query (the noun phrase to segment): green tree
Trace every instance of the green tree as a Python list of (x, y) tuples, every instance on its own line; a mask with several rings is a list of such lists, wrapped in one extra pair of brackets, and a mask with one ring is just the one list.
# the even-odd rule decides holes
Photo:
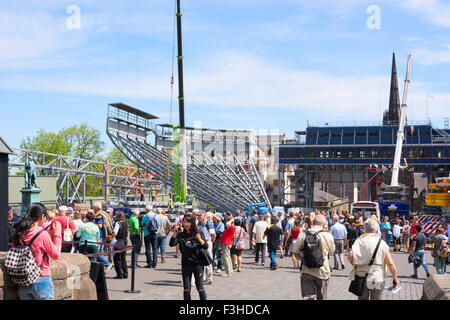
[(104, 151), (105, 146), (105, 142), (101, 138), (101, 132), (94, 127), (90, 127), (87, 123), (84, 123), (79, 126), (75, 125), (66, 129), (61, 129), (59, 133), (63, 140), (67, 142), (71, 147), (70, 156), (77, 158), (84, 159), (93, 159)]
[(36, 133), (38, 134), (34, 137), (29, 137), (29, 136), (25, 139), (23, 139), (19, 148), (42, 152), (68, 156), (71, 151), (71, 145), (60, 133), (56, 134), (52, 132), (46, 132), (43, 128)]

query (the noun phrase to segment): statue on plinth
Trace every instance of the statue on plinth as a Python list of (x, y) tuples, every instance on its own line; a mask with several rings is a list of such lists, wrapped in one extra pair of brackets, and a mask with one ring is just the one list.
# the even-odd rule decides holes
[(25, 168), (24, 172), (25, 174), (25, 188), (30, 188), (34, 187), (39, 188), (37, 185), (36, 167), (35, 166), (34, 160), (32, 156), (29, 156), (25, 164)]

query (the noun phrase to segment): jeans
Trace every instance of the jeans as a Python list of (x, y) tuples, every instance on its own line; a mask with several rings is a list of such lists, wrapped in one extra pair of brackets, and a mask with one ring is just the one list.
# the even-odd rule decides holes
[(193, 265), (195, 266), (187, 265), (182, 265), (182, 275), (184, 291), (184, 300), (191, 300), (191, 284), (192, 274), (194, 275), (196, 287), (198, 292), (200, 296), (200, 300), (207, 300), (206, 292), (203, 286), (203, 279), (204, 267), (201, 265)]
[(146, 249), (145, 253), (147, 261), (147, 265), (150, 266), (156, 267), (157, 265), (157, 258), (158, 254), (157, 247), (158, 239), (156, 234), (150, 234), (144, 237), (145, 250)]
[(270, 259), (270, 267), (272, 268), (278, 266), (277, 263), (276, 258), (277, 248), (270, 248), (269, 246), (268, 250)]
[[(90, 245), (84, 246), (86, 245), (80, 245), (78, 249), (80, 254), (94, 254), (98, 253), (98, 246), (96, 245)], [(89, 257), (89, 260), (92, 262), (97, 262), (97, 257)]]
[[(98, 256), (97, 258), (97, 262), (99, 262), (103, 263), (104, 267), (107, 267), (111, 265), (111, 264), (107, 259), (105, 256)], [(98, 253), (103, 253), (103, 245), (100, 245), (99, 248)], [(101, 241), (101, 242), (105, 242), (106, 240), (106, 238), (102, 238)]]
[(445, 274), (446, 272), (446, 258), (437, 256), (435, 257), (434, 258), (434, 265), (436, 269), (438, 275), (439, 274)]
[(37, 279), (37, 282), (30, 286), (18, 286), (18, 295), (20, 300), (54, 300), (54, 293), (52, 279), (50, 276), (42, 276)]
[(255, 246), (256, 253), (255, 258), (255, 262), (258, 262), (259, 260), (259, 253), (261, 250), (262, 254), (261, 261), (263, 265), (265, 263), (266, 251), (266, 243), (256, 243)]
[[(424, 249), (422, 249), (414, 252), (414, 254), (418, 256), (420, 258), (421, 264), (427, 273), (429, 273), (429, 271), (426, 263), (424, 259), (424, 255), (425, 253)], [(413, 263), (414, 271), (414, 275), (417, 276), (417, 274), (418, 268)]]
[(342, 239), (336, 239), (334, 240), (335, 246), (335, 250), (333, 254), (334, 260), (334, 268), (337, 269), (342, 269), (345, 267), (344, 264), (344, 240)]
[(158, 237), (157, 240), (157, 252), (158, 250), (161, 254), (165, 254), (166, 252), (166, 248), (167, 236), (163, 236), (165, 237)]

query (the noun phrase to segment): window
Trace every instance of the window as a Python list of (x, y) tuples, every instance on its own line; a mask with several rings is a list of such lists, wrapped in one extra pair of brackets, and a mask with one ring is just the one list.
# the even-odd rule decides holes
[(378, 137), (379, 133), (377, 132), (369, 132), (369, 137)]
[(332, 136), (332, 138), (341, 138), (341, 134), (339, 133), (333, 133)]
[(376, 150), (371, 150), (371, 156), (374, 158), (378, 156), (378, 151)]
[(360, 150), (359, 153), (359, 157), (361, 158), (365, 158), (366, 157), (366, 153), (365, 150)]
[(344, 138), (353, 138), (354, 133), (352, 132), (345, 132), (344, 134)]
[(362, 138), (362, 137), (366, 137), (366, 132), (357, 132), (357, 137)]
[(319, 138), (328, 138), (329, 134), (328, 132), (326, 133), (321, 133), (319, 134)]
[(425, 137), (429, 137), (430, 136), (430, 132), (428, 131), (420, 131), (420, 136)]

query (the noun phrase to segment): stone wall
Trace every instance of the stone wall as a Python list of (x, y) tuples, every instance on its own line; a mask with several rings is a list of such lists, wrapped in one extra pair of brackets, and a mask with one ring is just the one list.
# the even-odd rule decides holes
[[(88, 258), (81, 254), (62, 253), (58, 260), (50, 260), (50, 266), (54, 289), (55, 300), (97, 300), (96, 286), (90, 278), (90, 262)], [(3, 272), (3, 262), (7, 252), (0, 252), (0, 300), (18, 300), (17, 286), (9, 280), (7, 276)]]
[(424, 283), (423, 288), (423, 300), (445, 300), (450, 301), (450, 275), (447, 274), (443, 275), (432, 274)]

